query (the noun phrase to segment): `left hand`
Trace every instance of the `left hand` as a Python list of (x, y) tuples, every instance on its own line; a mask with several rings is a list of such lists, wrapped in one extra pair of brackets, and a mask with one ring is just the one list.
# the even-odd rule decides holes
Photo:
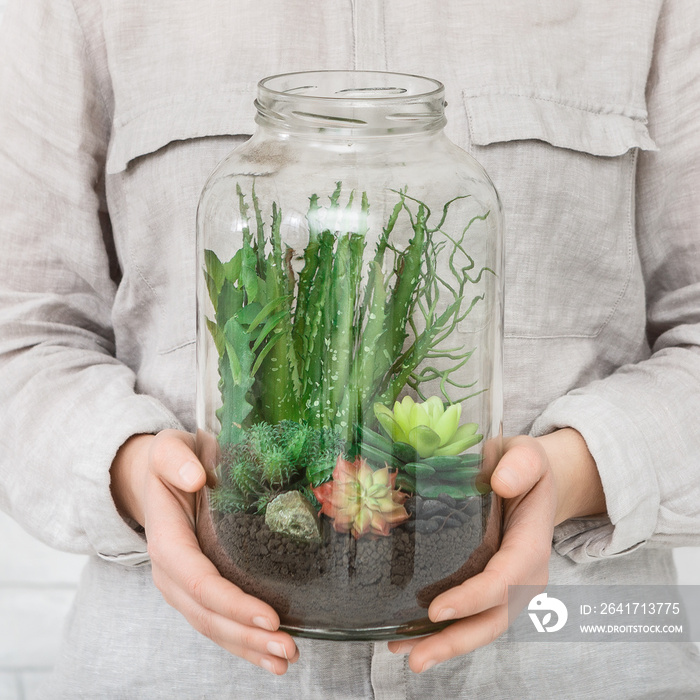
[(504, 453), (491, 478), (492, 490), (504, 498), (504, 527), (501, 547), (489, 562), (483, 572), (438, 596), (431, 603), (428, 613), (432, 621), (457, 620), (444, 630), (426, 637), (389, 643), (389, 650), (395, 653), (409, 653), (409, 667), (415, 672), (423, 672), (435, 665), (490, 643), (508, 628), (508, 587), (514, 585), (536, 585), (544, 588), (548, 580), (548, 568), (554, 526), (569, 518), (602, 512), (606, 509), (603, 491), (595, 463), (579, 433), (569, 427), (539, 438), (520, 436), (504, 440)]
[(279, 616), (268, 604), (248, 594), (221, 576), (211, 561), (202, 553), (195, 532), (195, 494), (213, 479), (199, 459), (205, 457), (206, 443), (198, 445), (200, 454), (195, 453), (195, 437), (183, 431), (165, 430), (156, 435), (142, 434), (132, 436), (120, 447), (110, 470), (112, 493), (119, 512), (139, 523), (145, 528), (154, 583), (168, 603), (182, 614), (192, 627), (227, 651), (276, 675), (283, 675), (300, 656), (292, 636), (279, 630)]

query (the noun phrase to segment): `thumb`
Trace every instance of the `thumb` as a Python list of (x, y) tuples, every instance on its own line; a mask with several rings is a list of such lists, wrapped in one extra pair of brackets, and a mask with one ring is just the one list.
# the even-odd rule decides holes
[(193, 493), (198, 491), (206, 484), (206, 472), (193, 450), (194, 446), (194, 439), (192, 435), (178, 431), (163, 431), (156, 436), (151, 447), (151, 469), (154, 474), (169, 484), (185, 492)]
[(491, 477), (491, 486), (496, 493), (504, 498), (513, 498), (524, 494), (531, 490), (542, 477), (547, 469), (547, 459), (543, 449), (533, 437), (519, 436), (504, 441), (504, 453)]

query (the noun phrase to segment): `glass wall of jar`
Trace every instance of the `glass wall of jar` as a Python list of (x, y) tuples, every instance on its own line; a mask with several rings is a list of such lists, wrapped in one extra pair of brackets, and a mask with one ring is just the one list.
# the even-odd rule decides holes
[(201, 494), (196, 525), (201, 546), (225, 577), (277, 609), (284, 629), (300, 635), (339, 639), (379, 639), (424, 634), (439, 627), (428, 620), (427, 607), (436, 595), (481, 571), (500, 543), (500, 501), (489, 489), (489, 476), (501, 452), (502, 212), (497, 193), (480, 164), (444, 136), (444, 87), (435, 80), (403, 74), (332, 71), (279, 75), (258, 84), (256, 133), (219, 165), (204, 187), (198, 211), (198, 454), (216, 476), (216, 485)]

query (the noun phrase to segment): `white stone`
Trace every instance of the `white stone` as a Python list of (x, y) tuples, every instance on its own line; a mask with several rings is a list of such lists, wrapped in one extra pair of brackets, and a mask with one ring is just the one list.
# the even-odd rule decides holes
[(265, 521), (270, 530), (284, 534), (299, 540), (319, 542), (321, 538), (320, 535), (318, 517), (314, 508), (302, 494), (297, 491), (290, 491), (279, 495), (268, 504), (266, 512)]

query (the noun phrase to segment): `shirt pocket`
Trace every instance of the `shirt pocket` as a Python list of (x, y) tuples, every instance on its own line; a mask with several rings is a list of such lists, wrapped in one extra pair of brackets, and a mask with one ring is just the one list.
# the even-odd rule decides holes
[(656, 150), (645, 125), (646, 112), (629, 108), (564, 102), (550, 96), (544, 97), (507, 92), (472, 93), (463, 92), (472, 154), (491, 175), (502, 199), (506, 217), (505, 332), (508, 337), (595, 337), (605, 328), (625, 296), (637, 260), (634, 242), (635, 172), (638, 149)]
[(209, 175), (221, 159), (253, 133), (255, 86), (223, 86), (216, 93), (196, 94), (148, 103), (138, 112), (115, 118), (106, 167), (108, 201), (117, 251), (123, 274), (114, 307), (114, 323), (117, 342), (128, 354), (137, 353), (142, 364), (150, 357), (166, 354), (193, 343), (196, 335), (196, 211), (201, 191)]

